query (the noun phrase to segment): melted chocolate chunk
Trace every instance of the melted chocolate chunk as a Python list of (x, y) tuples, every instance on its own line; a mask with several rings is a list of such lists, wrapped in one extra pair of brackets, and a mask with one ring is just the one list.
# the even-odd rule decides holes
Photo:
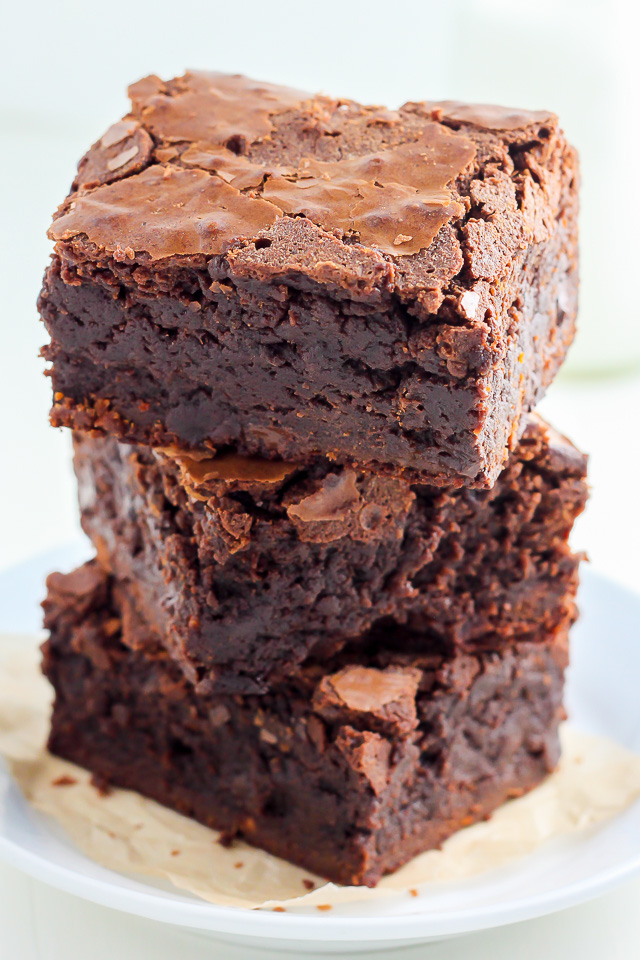
[(557, 117), (549, 111), (533, 111), (488, 104), (471, 104), (458, 101), (440, 101), (429, 104), (432, 108), (433, 114), (436, 118), (456, 121), (491, 130), (514, 130), (523, 129), (534, 124), (557, 124)]
[(305, 523), (322, 522), (343, 519), (347, 514), (360, 499), (359, 493), (356, 485), (356, 472), (351, 469), (346, 469), (339, 474), (330, 474), (322, 480), (319, 490), (306, 497), (297, 503), (293, 503), (286, 508), (289, 516)]
[(276, 460), (272, 461), (257, 458), (245, 457), (230, 453), (214, 457), (199, 458), (182, 456), (176, 458), (184, 481), (195, 487), (212, 480), (223, 481), (227, 483), (239, 482), (257, 484), (278, 484), (296, 470), (296, 465)]

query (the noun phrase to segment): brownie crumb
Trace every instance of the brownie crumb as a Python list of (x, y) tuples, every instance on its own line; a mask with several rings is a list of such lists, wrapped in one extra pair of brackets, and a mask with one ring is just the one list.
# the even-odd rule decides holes
[(113, 791), (112, 787), (107, 779), (98, 773), (93, 773), (90, 779), (90, 783), (97, 791), (100, 796), (105, 797), (110, 795)]
[(217, 839), (217, 843), (226, 848), (230, 848), (233, 846), (236, 836), (235, 832), (231, 831), (222, 831)]
[(51, 785), (55, 787), (63, 787), (67, 786), (76, 785), (78, 781), (74, 778), (70, 776), (66, 775), (62, 775), (52, 781)]

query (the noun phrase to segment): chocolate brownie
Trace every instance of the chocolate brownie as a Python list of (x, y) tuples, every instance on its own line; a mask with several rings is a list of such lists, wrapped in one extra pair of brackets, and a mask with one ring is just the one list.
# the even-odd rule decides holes
[(102, 781), (138, 791), (208, 825), (248, 841), (338, 883), (371, 885), (418, 853), (436, 846), (459, 828), (488, 816), (500, 803), (538, 784), (557, 763), (563, 673), (566, 663), (566, 632), (541, 632), (534, 642), (515, 641), (500, 653), (453, 656), (369, 654), (365, 662), (343, 654), (327, 665), (306, 667), (262, 696), (200, 695), (161, 648), (143, 656), (136, 635), (146, 631), (143, 621), (121, 613), (121, 589), (92, 563), (70, 575), (51, 575), (45, 609), (50, 638), (44, 648), (44, 670), (56, 690), (49, 746), (52, 752), (92, 770)]
[(88, 151), (49, 232), (56, 245), (38, 305), (52, 340), (45, 350), (55, 391), (52, 423), (89, 431), (102, 431), (138, 444), (236, 450), (240, 454), (309, 463), (316, 455), (412, 467), (438, 485), (491, 486), (522, 431), (524, 414), (533, 408), (561, 365), (574, 333), (577, 296), (577, 160), (553, 114), (446, 102), (418, 102), (387, 110), (214, 73), (191, 72), (167, 83), (150, 76), (130, 88), (131, 110)]
[(567, 545), (568, 534), (586, 499), (585, 456), (533, 414), (522, 439), (492, 490), (444, 489), (413, 483), (401, 471), (352, 465), (339, 467), (325, 459), (306, 467), (287, 462), (257, 460), (229, 454), (199, 460), (120, 444), (115, 440), (75, 435), (75, 455), (83, 528), (95, 543), (102, 566), (125, 582), (148, 623), (200, 690), (264, 692), (272, 682), (310, 659), (324, 659), (356, 637), (362, 644), (378, 633), (421, 651), (505, 647), (517, 636), (535, 638), (573, 619), (579, 557)]

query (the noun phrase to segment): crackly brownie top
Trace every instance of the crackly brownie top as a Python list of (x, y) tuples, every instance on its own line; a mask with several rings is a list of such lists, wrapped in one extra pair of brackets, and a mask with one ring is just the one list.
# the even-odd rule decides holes
[(464, 263), (456, 230), (474, 208), (488, 217), (520, 214), (522, 235), (540, 233), (541, 192), (548, 202), (553, 185), (545, 183), (545, 164), (562, 141), (554, 114), (448, 102), (408, 103), (394, 111), (216, 73), (191, 72), (165, 83), (153, 75), (130, 87), (131, 113), (111, 127), (82, 159), (69, 197), (59, 210), (49, 235), (66, 244), (80, 238), (97, 252), (121, 261), (162, 261), (166, 258), (229, 255), (237, 272), (273, 272), (283, 265), (332, 274), (368, 270), (387, 282), (394, 267), (405, 282), (435, 275), (454, 276)]

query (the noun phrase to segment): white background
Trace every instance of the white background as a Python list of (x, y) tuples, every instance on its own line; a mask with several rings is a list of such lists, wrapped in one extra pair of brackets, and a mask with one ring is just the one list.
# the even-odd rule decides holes
[[(443, 0), (439, 2), (358, 2), (163, 0), (103, 5), (67, 0), (14, 3), (1, 8), (0, 113), (1, 306), (0, 311), (0, 570), (79, 536), (68, 437), (48, 427), (49, 386), (37, 353), (45, 337), (34, 306), (50, 247), (45, 235), (52, 210), (63, 199), (81, 153), (127, 108), (126, 84), (151, 71), (168, 78), (190, 67), (249, 73), (258, 78), (394, 106), (408, 99), (457, 97), (555, 109), (583, 156), (583, 289), (580, 334), (570, 363), (542, 406), (546, 416), (591, 454), (592, 501), (575, 534), (575, 546), (587, 549), (594, 566), (635, 588), (640, 588), (640, 309), (635, 277), (640, 210), (637, 182), (639, 84), (635, 6), (622, 0), (535, 0), (525, 5), (509, 0)], [(560, 919), (529, 926), (532, 938), (553, 933), (543, 947), (547, 956), (571, 956), (565, 934), (554, 940), (557, 930), (572, 931), (583, 957), (606, 956), (596, 934), (579, 936), (583, 924), (601, 915), (583, 907), (563, 929)], [(640, 900), (638, 886), (608, 897), (602, 917), (614, 918), (623, 939)], [(126, 943), (139, 942), (143, 927), (108, 915), (123, 934), (124, 956), (143, 957), (143, 952), (127, 953)], [(0, 903), (7, 888), (19, 899), (22, 888), (10, 871), (0, 872)], [(478, 939), (477, 957), (483, 944), (510, 944), (505, 932)], [(0, 947), (8, 933), (9, 914), (0, 915)], [(72, 909), (95, 922), (97, 907)], [(456, 955), (451, 945), (429, 954), (436, 958)], [(81, 956), (78, 939), (65, 956)], [(59, 897), (60, 909), (71, 910), (69, 898)], [(563, 944), (563, 952), (553, 952), (552, 941)]]

